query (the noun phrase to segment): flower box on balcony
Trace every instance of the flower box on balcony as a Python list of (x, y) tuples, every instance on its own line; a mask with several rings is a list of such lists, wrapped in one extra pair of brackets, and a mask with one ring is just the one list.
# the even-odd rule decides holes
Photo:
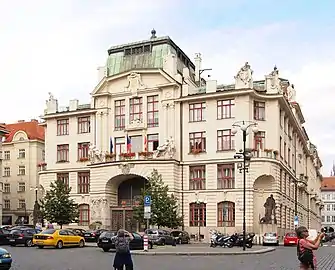
[(114, 161), (116, 156), (116, 154), (112, 153), (106, 153), (105, 156), (105, 158), (107, 162), (110, 161)]
[(270, 149), (264, 149), (264, 152), (269, 153), (270, 151), (270, 153), (274, 150)]
[(143, 151), (145, 152), (140, 152), (137, 154), (141, 157), (145, 158), (152, 157), (153, 156), (153, 152), (147, 152)]
[(192, 154), (196, 155), (202, 152), (202, 150), (200, 149), (192, 149), (191, 151), (191, 155)]
[(121, 158), (126, 159), (130, 159), (134, 157), (135, 157), (135, 153), (131, 153), (133, 152), (129, 153), (121, 153), (120, 156)]
[(86, 162), (90, 159), (87, 157), (82, 157), (78, 160), (81, 162)]
[(37, 167), (44, 167), (48, 164), (44, 162), (43, 162), (41, 162), (37, 164)]

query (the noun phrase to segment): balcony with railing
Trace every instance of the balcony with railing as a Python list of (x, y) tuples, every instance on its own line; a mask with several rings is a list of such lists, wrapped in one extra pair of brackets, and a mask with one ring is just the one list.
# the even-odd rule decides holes
[(278, 152), (277, 150), (269, 149), (252, 149), (251, 152), (253, 156), (253, 158), (263, 158), (274, 159), (278, 159)]

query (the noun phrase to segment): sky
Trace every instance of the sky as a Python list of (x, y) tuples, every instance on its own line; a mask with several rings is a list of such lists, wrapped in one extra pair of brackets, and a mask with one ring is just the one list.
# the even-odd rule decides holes
[(105, 64), (107, 57), (107, 49), (111, 46), (149, 38), (153, 27), (157, 32), (157, 36), (168, 35), (193, 59), (196, 52), (202, 53), (204, 68), (212, 68), (210, 75), (221, 83), (232, 83), (239, 68), (247, 61), (251, 64), (254, 74), (254, 79), (261, 79), (272, 70), (275, 64), (279, 69), (280, 76), (290, 80), (295, 86), (297, 93), (297, 100), (300, 104), (306, 120), (305, 126), (312, 142), (316, 144), (324, 165), (322, 174), (328, 177), (335, 157), (335, 118), (334, 114), (335, 88), (335, 19), (334, 13), (335, 1), (329, 0), (318, 1), (310, 0), (281, 1), (257, 0), (210, 0), (204, 1), (192, 0), (125, 0), (121, 1), (107, 0), (0, 0), (0, 89), (1, 93), (0, 122), (14, 122), (18, 120), (36, 118), (43, 113), (48, 92), (52, 92), (62, 105), (67, 105), (69, 99), (79, 98), (82, 104), (89, 101), (89, 94), (97, 83), (97, 67)]

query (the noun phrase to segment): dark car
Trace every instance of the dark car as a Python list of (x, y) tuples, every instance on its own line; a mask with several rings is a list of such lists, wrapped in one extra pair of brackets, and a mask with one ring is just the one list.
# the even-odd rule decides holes
[(176, 241), (174, 237), (170, 235), (170, 234), (168, 231), (156, 229), (147, 229), (144, 233), (148, 235), (150, 241), (154, 244), (159, 245), (175, 245), (176, 243)]
[(84, 237), (84, 236), (86, 232), (87, 231), (83, 229), (73, 228), (68, 228), (65, 230), (69, 230), (80, 236)]
[(180, 231), (176, 230), (177, 231), (173, 231), (169, 234), (175, 239), (177, 244), (189, 244), (190, 242), (190, 237), (188, 233), (189, 232), (184, 231)]
[(9, 230), (2, 228), (0, 230), (0, 244), (5, 245), (9, 243), (8, 237), (10, 232)]
[[(99, 238), (98, 246), (102, 248), (104, 250), (103, 251), (107, 252), (111, 249), (115, 249), (115, 241), (116, 237), (115, 232), (111, 232), (110, 231), (106, 232), (103, 232)], [(129, 246), (130, 250), (139, 250), (144, 249), (144, 243), (143, 238), (140, 234), (136, 233), (132, 233), (132, 234), (134, 238), (131, 242), (130, 240)], [(153, 249), (153, 244), (149, 239), (148, 246), (149, 244), (149, 249)]]
[(83, 236), (86, 242), (97, 242), (99, 238), (99, 236), (104, 232), (108, 230), (103, 229), (99, 229), (97, 230), (91, 230), (85, 231), (84, 236)]
[(12, 264), (12, 257), (11, 255), (6, 249), (0, 248), (0, 269), (7, 270), (9, 270), (11, 268)]
[(29, 228), (20, 228), (22, 229), (17, 229), (11, 230), (8, 237), (9, 243), (12, 246), (21, 245), (25, 245), (26, 247), (30, 247), (34, 244), (32, 243), (33, 237), (33, 235), (39, 233), (40, 231), (35, 229)]

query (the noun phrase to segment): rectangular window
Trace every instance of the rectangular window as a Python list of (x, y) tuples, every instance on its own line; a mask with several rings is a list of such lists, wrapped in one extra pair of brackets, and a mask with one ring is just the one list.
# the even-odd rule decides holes
[(84, 143), (78, 143), (78, 159), (79, 161), (83, 161), (85, 158), (85, 160), (87, 159), (88, 161), (89, 153), (89, 144), (91, 143), (87, 142), (82, 142)]
[(325, 216), (320, 217), (322, 218), (322, 222), (325, 222)]
[(330, 204), (326, 204), (326, 210), (329, 211), (331, 210), (331, 205)]
[(280, 145), (279, 152), (281, 159), (282, 157), (282, 138), (280, 135)]
[(204, 203), (191, 203), (190, 206), (190, 226), (193, 227), (203, 226), (204, 228), (206, 225), (206, 204)]
[(90, 173), (88, 172), (78, 172), (78, 193), (81, 194), (88, 194), (90, 190)]
[(4, 200), (4, 209), (9, 210), (10, 210), (11, 207), (10, 200)]
[(330, 222), (331, 218), (330, 220), (331, 216), (327, 216), (327, 222)]
[(332, 216), (332, 222), (335, 222), (335, 216)]
[(159, 135), (157, 134), (148, 134), (147, 137), (147, 144), (148, 152), (155, 152), (153, 151), (157, 150), (157, 148), (159, 145)]
[(291, 166), (291, 150), (292, 149), (288, 148), (288, 164), (290, 168)]
[(83, 204), (79, 205), (79, 221), (78, 225), (83, 226), (88, 226), (90, 221), (89, 213), (90, 213), (89, 209), (89, 205), (87, 204)]
[(235, 225), (235, 203), (233, 202), (226, 201), (224, 202), (218, 203), (218, 212), (217, 214), (218, 218), (218, 222), (217, 226), (220, 227), (234, 227)]
[(20, 165), (18, 169), (18, 175), (21, 175), (22, 176), (26, 174), (26, 170), (24, 165)]
[(287, 150), (287, 145), (285, 141), (284, 143), (284, 161), (287, 162), (287, 156), (286, 152)]
[(217, 119), (225, 119), (232, 118), (233, 116), (234, 103), (234, 99), (230, 99), (228, 100), (221, 100), (217, 101)]
[(206, 168), (203, 164), (203, 166), (190, 166), (190, 175), (189, 186), (189, 190), (205, 190), (206, 188)]
[(19, 149), (18, 158), (20, 159), (24, 159), (25, 157), (25, 149)]
[(90, 116), (85, 116), (83, 117), (78, 117), (77, 122), (78, 120), (78, 133), (81, 134), (86, 133), (90, 133), (91, 131), (91, 120)]
[(206, 103), (204, 102), (200, 103), (189, 104), (189, 121), (192, 122), (196, 122), (205, 121), (204, 116), (206, 105)]
[(265, 148), (265, 131), (260, 131), (254, 134), (254, 149), (257, 150), (264, 150)]
[(11, 156), (10, 158), (10, 151), (4, 151), (4, 160), (10, 160)]
[(134, 98), (130, 99), (130, 122), (134, 121), (135, 120), (141, 120), (143, 119), (142, 104), (142, 99), (141, 97), (139, 98)]
[(279, 121), (280, 119), (280, 127), (283, 128), (283, 124), (284, 112), (283, 113), (282, 109), (280, 109), (280, 114), (279, 119), (280, 117)]
[(115, 120), (114, 127), (115, 125), (115, 130), (123, 130), (125, 127), (125, 101), (124, 99), (122, 100), (116, 100), (115, 103), (115, 110), (114, 114), (115, 116)]
[(234, 136), (229, 128), (225, 130), (218, 130), (217, 133), (217, 150), (220, 151), (229, 150), (233, 150), (235, 147), (234, 140)]
[(220, 189), (231, 189), (235, 188), (235, 175), (234, 164), (219, 164), (221, 165), (217, 165), (217, 188)]
[(130, 137), (131, 143), (131, 152), (136, 153), (141, 152), (143, 151), (143, 147), (144, 145), (142, 136), (132, 136)]
[(11, 175), (10, 167), (4, 167), (4, 177), (10, 177)]
[(200, 152), (205, 152), (206, 150), (206, 139), (205, 134), (206, 136), (206, 132), (193, 132), (195, 133), (190, 133), (189, 135), (190, 151), (191, 153), (195, 151)]
[(254, 101), (254, 119), (257, 120), (265, 120), (265, 102), (262, 102)]
[(18, 192), (25, 192), (26, 190), (25, 183), (24, 182), (20, 182), (18, 185)]
[(67, 135), (69, 134), (69, 119), (60, 119), (62, 120), (57, 120), (57, 134), (58, 136)]
[(287, 134), (288, 124), (288, 118), (286, 117), (284, 117), (284, 130), (285, 134)]
[(21, 209), (26, 209), (26, 204), (24, 199), (19, 199), (18, 204), (18, 208)]
[(62, 145), (57, 145), (57, 162), (68, 162), (69, 160), (69, 146), (68, 144), (64, 144)]
[(69, 188), (69, 173), (57, 173), (57, 181), (62, 181), (67, 188)]
[(115, 154), (120, 155), (118, 154), (124, 153), (126, 152), (125, 139), (125, 137), (119, 137), (115, 138), (115, 145), (114, 143), (115, 150)]
[(11, 192), (10, 183), (5, 183), (4, 186), (4, 193), (10, 193)]
[(154, 95), (156, 96), (148, 96), (147, 99), (147, 123), (148, 127), (158, 127), (159, 125), (159, 100), (158, 95)]

